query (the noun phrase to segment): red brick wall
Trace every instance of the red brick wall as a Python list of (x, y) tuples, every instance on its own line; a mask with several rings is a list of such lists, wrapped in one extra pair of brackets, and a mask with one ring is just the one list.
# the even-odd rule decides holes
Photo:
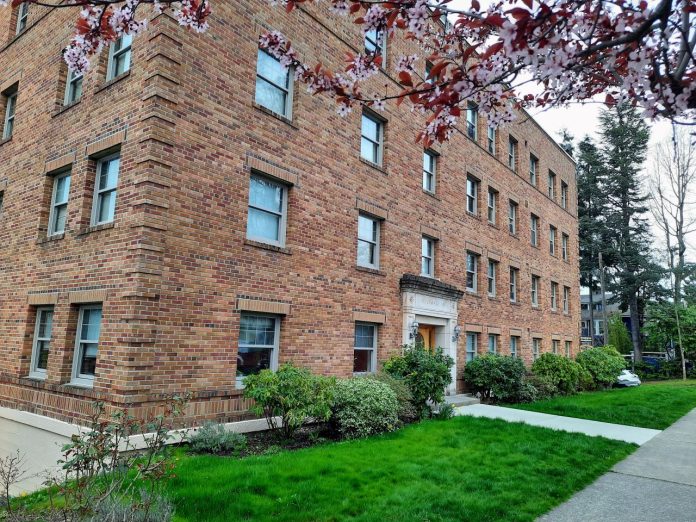
[[(464, 290), (466, 249), (480, 250), (478, 295), (465, 294), (459, 305), (459, 324), (481, 326), (480, 350), (484, 352), (487, 328), (501, 328), (500, 347), (507, 354), (509, 328), (522, 329), (521, 355), (530, 362), (532, 331), (543, 335), (543, 351), (550, 351), (553, 334), (578, 344), (579, 301), (575, 175), (572, 161), (533, 121), (522, 114), (517, 123), (498, 131), (497, 158), (485, 152), (486, 122), (479, 118), (479, 144), (459, 135), (440, 147), (436, 196), (421, 190), (422, 147), (413, 141), (422, 122), (404, 106), (388, 106), (383, 170), (359, 159), (360, 111), (356, 109), (345, 119), (336, 114), (334, 103), (295, 84), (292, 122), (281, 120), (254, 105), (257, 37), (265, 27), (286, 32), (302, 56), (338, 69), (346, 50), (360, 47), (362, 38), (355, 26), (327, 16), (323, 6), (311, 6), (289, 15), (261, 0), (241, 3), (218, 2), (209, 33), (197, 35), (181, 30), (168, 16), (157, 17), (146, 34), (134, 39), (131, 73), (105, 87), (105, 60), (85, 79), (83, 100), (71, 108), (61, 109), (65, 72), (59, 53), (68, 41), (76, 12), (45, 13), (32, 5), (29, 29), (0, 50), (0, 83), (20, 82), (14, 137), (0, 146), (0, 183), (7, 182), (0, 232), (0, 403), (63, 418), (84, 417), (93, 397), (144, 408), (168, 392), (193, 391), (189, 418), (237, 419), (247, 407), (234, 386), (239, 321), (238, 298), (278, 301), (291, 305), (281, 324), (280, 362), (291, 360), (324, 373), (349, 377), (353, 362), (353, 311), (385, 313), (386, 321), (379, 331), (378, 358), (383, 361), (403, 343), (399, 279), (404, 273), (419, 273), (421, 227), (437, 232), (436, 278)], [(289, 191), (286, 246), (283, 250), (266, 248), (245, 239), (250, 168), (297, 179)], [(77, 314), (67, 292), (94, 289), (105, 293), (104, 318), (94, 390), (68, 388)], [(115, 226), (102, 230), (88, 229), (94, 168), (87, 146), (104, 137), (121, 147), (122, 161)], [(59, 240), (45, 240), (48, 199), (46, 162), (74, 153), (68, 229)], [(27, 381), (35, 312), (29, 294), (56, 292), (54, 336), (46, 383)], [(356, 268), (357, 199), (384, 209), (379, 273)], [(563, 285), (571, 287), (571, 314), (550, 312), (550, 280)], [(498, 299), (487, 298), (485, 273), (488, 252), (499, 255)], [(466, 173), (480, 178), (479, 217), (465, 212)], [(386, 71), (373, 83), (389, 83), (397, 55), (410, 50), (406, 42), (394, 40), (388, 43)], [(488, 185), (499, 190), (498, 227), (488, 225), (485, 214)], [(508, 268), (512, 261), (520, 267), (519, 305), (507, 300)], [(506, 168), (508, 131), (519, 141), (519, 173)], [(518, 236), (507, 233), (507, 202), (510, 197), (519, 203)], [(529, 245), (529, 212), (541, 216), (540, 248)], [(541, 274), (540, 310), (530, 307), (530, 272)], [(539, 157), (539, 190), (528, 184), (529, 152)], [(557, 202), (546, 197), (546, 178), (549, 167), (558, 175)], [(548, 255), (548, 224), (558, 227), (558, 257)], [(560, 260), (561, 232), (570, 235), (570, 262)], [(560, 207), (560, 180), (570, 185), (568, 212)], [(0, 11), (0, 38), (10, 24), (8, 8)], [(465, 335), (459, 340), (459, 369), (463, 367)]]

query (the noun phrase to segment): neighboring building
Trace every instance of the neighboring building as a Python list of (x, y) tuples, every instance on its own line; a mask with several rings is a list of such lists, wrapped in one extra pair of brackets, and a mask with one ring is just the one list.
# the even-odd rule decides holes
[[(581, 337), (583, 341), (596, 346), (600, 346), (604, 344), (604, 334), (606, 327), (604, 319), (602, 300), (601, 294), (597, 293), (592, 295), (592, 303), (594, 311), (593, 317), (591, 317), (590, 308), (590, 294), (581, 294), (580, 298), (581, 314)], [(630, 314), (628, 311), (622, 312), (618, 304), (609, 302), (613, 294), (608, 293), (606, 296), (607, 306), (607, 318), (611, 318), (614, 314), (620, 314), (629, 332), (631, 331), (631, 325)], [(591, 329), (591, 322), (594, 321), (594, 328)]]
[[(575, 166), (571, 158), (525, 113), (510, 127), (493, 131), (473, 105), (452, 142), (425, 150), (413, 140), (422, 123), (406, 104), (378, 113), (356, 109), (343, 119), (329, 98), (311, 95), (255, 45), (264, 28), (284, 31), (305, 59), (341, 69), (345, 52), (385, 43), (375, 34), (365, 40), (356, 25), (327, 14), (327, 6), (308, 4), (290, 15), (262, 0), (217, 3), (209, 32), (200, 35), (181, 29), (169, 15), (157, 15), (144, 35), (112, 44), (85, 77), (69, 74), (60, 54), (72, 34), (77, 11), (30, 6), (19, 23), (19, 9), (0, 9), (0, 84), (3, 140), (0, 144), (0, 406), (73, 422), (86, 419), (96, 398), (145, 416), (166, 393), (191, 392), (186, 421), (245, 419), (250, 402), (242, 398), (243, 376), (288, 361), (339, 377), (377, 370), (381, 362), (414, 340), (442, 348), (456, 360), (450, 394), (462, 388), (461, 376), (466, 360), (489, 351), (531, 359), (550, 350), (573, 354), (579, 347), (579, 286)], [(389, 40), (381, 81), (394, 74), (396, 56), (416, 52), (411, 41)]]

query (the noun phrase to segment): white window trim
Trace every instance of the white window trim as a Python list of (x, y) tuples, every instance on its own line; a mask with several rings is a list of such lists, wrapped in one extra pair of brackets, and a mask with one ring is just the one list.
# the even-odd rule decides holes
[[(14, 125), (16, 110), (16, 106), (18, 91), (14, 91), (6, 96), (5, 111), (3, 130), (3, 139), (9, 139), (12, 135), (14, 131)], [(10, 124), (12, 124), (12, 130), (10, 130)]]
[[(53, 321), (51, 328), (51, 336), (47, 338), (39, 338), (40, 321), (41, 315), (46, 312), (53, 312), (55, 318), (54, 307), (50, 306), (42, 306), (36, 308), (36, 316), (34, 334), (32, 344), (32, 352), (30, 365), (29, 378), (44, 380), (47, 376), (47, 370), (38, 368), (37, 367), (39, 355), (38, 345), (39, 341), (46, 341), (52, 342)], [(49, 349), (49, 357), (50, 355), (50, 347)]]
[(531, 279), (531, 303), (533, 307), (539, 307), (539, 287), (540, 277), (532, 274)]
[[(498, 352), (498, 335), (494, 334), (488, 334), (488, 353), (495, 354), (499, 353)], [(491, 346), (494, 348), (491, 352)], [(491, 343), (493, 340), (492, 345)]]
[(493, 189), (489, 187), (488, 194), (487, 204), (488, 214), (488, 222), (492, 224), (496, 224), (497, 218), (497, 209), (498, 193)]
[[(478, 257), (475, 253), (467, 252), (466, 257), (466, 276), (467, 274), (466, 283), (466, 290), (470, 293), (477, 293), (478, 289)], [(473, 275), (472, 281), (474, 286), (470, 287), (468, 285), (468, 278), (469, 274)], [(469, 270), (469, 260), (473, 258), (473, 272)]]
[(16, 36), (26, 29), (28, 17), (29, 8), (29, 4), (26, 2), (22, 2), (18, 9), (16, 29)]
[[(472, 103), (468, 103), (466, 111), (467, 137), (474, 141), (478, 141), (478, 106)], [(473, 136), (470, 135), (470, 127), (474, 128), (473, 129)]]
[[(496, 297), (497, 291), (497, 262), (489, 259), (488, 264), (488, 270), (487, 274), (488, 288), (487, 287), (489, 297)], [(491, 281), (492, 283), (492, 293), (491, 290)], [(490, 271), (492, 267), (492, 272)]]
[(365, 375), (372, 374), (376, 373), (377, 369), (377, 351), (378, 347), (379, 325), (375, 323), (372, 323), (360, 321), (356, 321), (355, 326), (361, 325), (370, 326), (374, 327), (373, 346), (374, 347), (370, 348), (358, 347), (354, 346), (354, 351), (358, 351), (358, 350), (371, 352), (370, 359), (370, 367), (371, 369), (367, 372), (353, 372), (354, 375)]
[(568, 261), (568, 248), (569, 236), (565, 234), (562, 234), (562, 258), (564, 261)]
[(550, 225), (549, 232), (549, 250), (550, 254), (555, 256), (556, 254), (556, 239), (557, 231), (555, 227), (551, 226)]
[(381, 225), (381, 220), (366, 213), (360, 212), (358, 219), (358, 226), (361, 217), (368, 219), (375, 223), (376, 223), (376, 237), (374, 243), (373, 241), (360, 238), (359, 233), (359, 225), (358, 228), (357, 245), (359, 245), (361, 241), (375, 245), (374, 246), (374, 251), (375, 263), (371, 264), (369, 263), (365, 264), (361, 264), (356, 251), (356, 257), (358, 266), (379, 270), (380, 264), (380, 247)]
[(508, 167), (512, 170), (516, 172), (517, 156), (517, 140), (509, 136), (508, 147)]
[[(107, 82), (117, 77), (114, 70), (114, 66), (116, 62), (116, 59), (127, 52), (132, 51), (132, 36), (131, 38), (131, 42), (117, 51), (115, 49), (116, 45), (116, 41), (112, 42), (109, 47), (109, 53), (107, 65)], [(131, 52), (131, 57), (129, 57), (127, 66), (119, 76), (130, 70), (132, 53)], [(123, 35), (119, 39), (124, 37), (128, 35)]]
[[(421, 274), (422, 276), (434, 278), (435, 276), (435, 240), (427, 236), (421, 236)], [(427, 256), (423, 254), (423, 241), (427, 241), (430, 246), (430, 251), (431, 255)], [(429, 259), (430, 273), (425, 273), (422, 271), (424, 258)]]
[[(273, 345), (242, 345), (242, 343), (238, 341), (237, 350), (242, 347), (250, 346), (257, 348), (271, 348), (270, 369), (272, 371), (277, 371), (279, 364), (279, 350), (280, 330), (281, 316), (274, 314), (268, 314), (253, 312), (241, 312), (238, 333), (241, 331), (241, 316), (256, 316), (270, 318), (274, 319), (274, 341)], [(238, 376), (235, 374), (235, 385), (236, 389), (243, 389), (244, 385), (243, 381), (246, 376)], [(236, 364), (235, 366), (235, 372), (236, 374)]]
[(551, 199), (555, 200), (556, 193), (555, 188), (556, 180), (556, 176), (553, 172), (549, 171), (548, 178), (548, 195)]
[[(369, 158), (363, 157), (361, 151), (360, 157), (366, 161), (382, 167), (383, 161), (384, 137), (384, 128), (385, 122), (381, 119), (366, 112), (363, 111), (361, 121), (361, 140), (364, 139), (377, 146), (377, 157), (375, 162)], [(362, 118), (367, 118), (377, 124), (377, 141), (370, 137), (363, 134), (362, 127)]]
[(536, 247), (540, 246), (539, 245), (539, 239), (538, 235), (539, 231), (539, 219), (536, 215), (532, 214), (531, 219), (530, 230), (530, 234), (531, 244)]
[(509, 288), (510, 292), (510, 302), (514, 303), (518, 302), (518, 290), (517, 286), (519, 273), (517, 269), (511, 267), (509, 272), (510, 282)]
[[(382, 29), (375, 29), (377, 39), (373, 41), (370, 37), (369, 39), (367, 34), (364, 34), (364, 38), (363, 45), (365, 52), (373, 52), (367, 50), (367, 42), (370, 41), (375, 47), (374, 55), (382, 57), (382, 68), (386, 67), (385, 66), (387, 43), (386, 32)], [(375, 52), (378, 48), (380, 52)]]
[(538, 359), (541, 354), (541, 339), (539, 338), (533, 338), (532, 341), (532, 360), (535, 361)]
[[(75, 386), (88, 387), (92, 387), (96, 376), (92, 376), (79, 373), (80, 364), (82, 357), (82, 345), (83, 341), (92, 342), (96, 342), (98, 349), (97, 358), (99, 353), (100, 339), (92, 340), (91, 339), (85, 340), (81, 339), (81, 332), (83, 324), (84, 310), (102, 309), (102, 315), (101, 320), (103, 321), (103, 304), (95, 304), (93, 305), (84, 305), (80, 306), (76, 333), (75, 346), (73, 356), (72, 372), (70, 384)], [(101, 336), (102, 325), (100, 322), (100, 338)]]
[[(432, 165), (432, 172), (424, 167), (423, 170), (423, 190), (429, 193), (433, 194), (436, 192), (437, 166), (437, 154), (430, 151), (424, 151), (424, 161), (426, 155), (429, 160), (429, 164)], [(430, 189), (426, 185), (426, 181), (429, 177), (432, 180)]]
[(535, 156), (530, 154), (530, 184), (537, 186), (537, 178), (538, 164), (538, 160)]
[[(282, 91), (286, 93), (284, 112), (279, 115), (291, 121), (292, 117), (294, 86), (294, 69), (291, 67), (287, 69), (287, 86), (285, 87), (279, 85), (262, 75), (259, 71), (258, 54), (257, 56), (256, 78), (259, 78)], [(257, 52), (265, 54), (277, 61), (275, 58), (261, 49)], [(262, 104), (262, 106), (266, 109), (274, 113), (276, 112)]]
[(560, 340), (554, 339), (552, 341), (552, 353), (557, 355), (560, 350)]
[(558, 284), (552, 281), (551, 286), (551, 310), (556, 311), (557, 311), (558, 307), (558, 302), (557, 304), (558, 298)]
[[(465, 343), (465, 362), (469, 362), (469, 354), (472, 354), (471, 360), (475, 359), (478, 355), (478, 349), (479, 337), (478, 333), (474, 332), (466, 332)], [(474, 339), (473, 350), (472, 352), (469, 348), (470, 348), (469, 339), (470, 337)]]
[(67, 106), (80, 100), (81, 96), (71, 100), (72, 87), (84, 79), (84, 74), (69, 70), (67, 75), (66, 82), (66, 87), (64, 95), (64, 99), (63, 103)]
[(566, 340), (565, 343), (565, 353), (566, 357), (570, 357), (571, 356), (572, 348), (572, 342)]
[[(480, 182), (475, 178), (471, 176), (467, 176), (466, 195), (466, 211), (471, 214), (478, 215), (478, 206), (479, 184)], [(469, 187), (472, 187), (473, 193), (472, 195), (469, 191)], [(472, 202), (473, 210), (470, 210), (470, 202)]]
[[(517, 356), (519, 341), (519, 337), (517, 336), (511, 336), (510, 339), (510, 347), (509, 345), (510, 352), (510, 356), (514, 358), (514, 357), (518, 357)], [(514, 345), (514, 349), (513, 351), (513, 347)]]
[(518, 209), (518, 205), (510, 199), (509, 203), (508, 214), (508, 229), (510, 234), (515, 235), (517, 234), (517, 225)]
[[(119, 170), (117, 175), (116, 186), (112, 188), (103, 189), (99, 189), (99, 182), (101, 174), (101, 170), (104, 164), (116, 158), (120, 158), (120, 152), (119, 152), (99, 158), (96, 166), (94, 182), (94, 188), (92, 209), (91, 222), (91, 227), (114, 222), (116, 218), (116, 202), (118, 199), (118, 188), (121, 172), (121, 163), (119, 160)], [(100, 196), (107, 192), (115, 192), (114, 214), (112, 219), (107, 221), (98, 221), (100, 206)]]
[(65, 228), (59, 231), (55, 231), (55, 227), (57, 216), (56, 207), (65, 205), (66, 209), (66, 227), (67, 225), (67, 209), (69, 202), (69, 198), (70, 186), (68, 186), (68, 191), (67, 198), (64, 203), (56, 203), (56, 192), (59, 179), (71, 177), (71, 170), (67, 170), (58, 173), (53, 176), (53, 182), (49, 220), (48, 235), (49, 237), (61, 234), (65, 232)]
[(567, 314), (569, 313), (569, 309), (570, 291), (569, 287), (565, 286), (563, 288), (563, 311), (566, 315)]
[(561, 204), (562, 208), (567, 209), (568, 197), (568, 186), (566, 183), (562, 181), (561, 184)]
[(488, 126), (487, 137), (487, 149), (490, 154), (495, 155), (496, 151), (496, 130), (494, 127)]
[[(258, 207), (252, 206), (247, 197), (247, 215), (246, 238), (250, 240), (285, 248), (286, 240), (287, 216), (287, 210), (289, 189), (288, 185), (254, 170), (249, 177), (249, 192), (251, 189), (251, 181), (253, 177), (261, 178), (275, 184), (282, 189), (282, 205), (281, 214)], [(249, 233), (249, 208), (254, 208), (261, 211), (275, 214), (281, 217), (279, 225), (279, 237), (278, 241), (258, 236), (254, 236)]]

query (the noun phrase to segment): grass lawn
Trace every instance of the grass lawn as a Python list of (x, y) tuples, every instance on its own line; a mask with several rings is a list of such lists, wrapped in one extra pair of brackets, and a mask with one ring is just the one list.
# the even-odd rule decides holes
[(599, 392), (588, 392), (566, 397), (562, 397), (526, 404), (517, 404), (510, 407), (559, 415), (655, 429), (665, 429), (696, 406), (696, 380), (674, 380), (648, 383), (635, 388), (622, 388)]
[(176, 467), (176, 477), (168, 485), (168, 492), (175, 504), (177, 522), (222, 521), (334, 521), (347, 520), (388, 522), (465, 520), (470, 521), (530, 521), (554, 507), (588, 484), (634, 450), (636, 446), (615, 441), (480, 418), (459, 417), (446, 421), (430, 421), (411, 426), (389, 435), (240, 460), (222, 457), (181, 455)]

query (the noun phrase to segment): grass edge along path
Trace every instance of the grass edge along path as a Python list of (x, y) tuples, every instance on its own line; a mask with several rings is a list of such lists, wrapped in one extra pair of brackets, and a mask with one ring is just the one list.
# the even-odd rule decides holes
[(222, 457), (181, 455), (176, 467), (176, 476), (168, 485), (167, 492), (176, 505), (176, 522), (249, 520), (260, 521), (340, 521), (345, 520), (389, 522), (466, 520), (471, 521), (531, 521), (564, 501), (597, 478), (633, 451), (637, 446), (621, 442), (489, 419), (459, 417), (446, 421), (427, 421), (383, 436), (240, 460)]

